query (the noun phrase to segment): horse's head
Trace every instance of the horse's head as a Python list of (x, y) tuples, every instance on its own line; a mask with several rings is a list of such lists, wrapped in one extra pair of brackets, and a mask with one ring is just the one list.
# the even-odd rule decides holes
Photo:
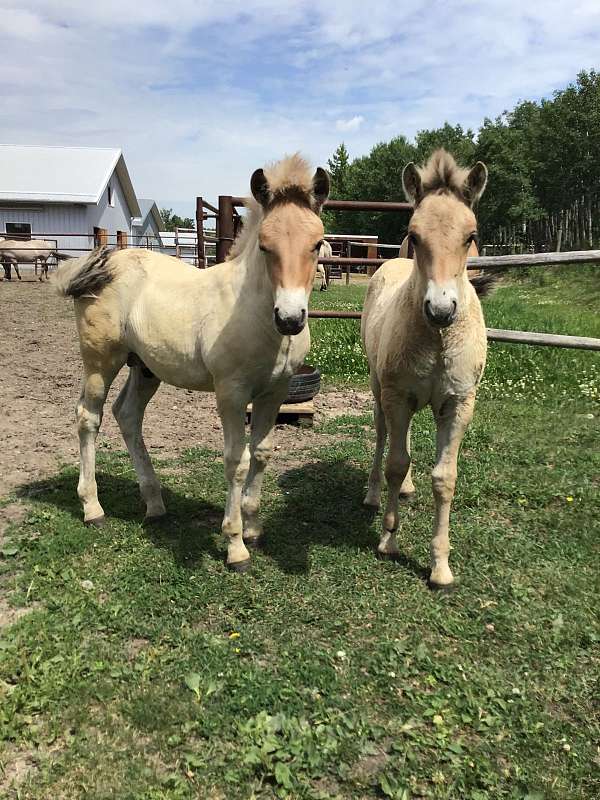
[(459, 279), (464, 276), (469, 249), (477, 239), (477, 225), (473, 208), (485, 188), (487, 180), (487, 168), (481, 161), (469, 170), (458, 167), (453, 157), (444, 150), (437, 150), (424, 167), (419, 169), (412, 162), (406, 166), (403, 173), (403, 185), (407, 197), (414, 207), (408, 235), (414, 250), (414, 255), (423, 290), (423, 312), (428, 322), (434, 327), (445, 328), (455, 320), (465, 299), (464, 292), (465, 282)]
[(323, 242), (324, 228), (319, 215), (322, 206), (328, 196), (330, 183), (327, 172), (319, 167), (313, 175), (306, 162), (297, 154), (266, 168), (256, 170), (251, 177), (251, 191), (256, 201), (260, 204), (263, 214), (258, 233), (258, 245), (263, 254), (273, 290), (273, 317), (276, 328), (282, 335), (294, 335), (300, 333), (307, 323), (308, 311), (308, 302), (314, 279), (320, 248)]

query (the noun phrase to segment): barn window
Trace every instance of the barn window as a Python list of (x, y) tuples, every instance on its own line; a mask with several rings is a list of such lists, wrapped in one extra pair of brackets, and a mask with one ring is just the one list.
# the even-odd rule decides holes
[(22, 238), (31, 239), (31, 224), (27, 223), (13, 223), (5, 222), (5, 233), (8, 235), (17, 236)]
[(108, 205), (114, 208), (115, 204), (114, 191), (112, 186), (108, 185)]

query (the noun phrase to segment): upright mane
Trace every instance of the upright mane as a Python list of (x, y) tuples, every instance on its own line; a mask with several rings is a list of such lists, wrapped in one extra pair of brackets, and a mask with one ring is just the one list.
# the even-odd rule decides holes
[(303, 198), (306, 203), (311, 204), (313, 191), (313, 172), (309, 163), (298, 152), (275, 162), (271, 163), (265, 167), (264, 172), (268, 182), (270, 192), (274, 201), (285, 201), (289, 196), (292, 201), (298, 198)]
[(469, 173), (468, 169), (459, 166), (452, 155), (443, 148), (434, 151), (424, 166), (417, 168), (421, 177), (424, 196), (431, 193), (442, 194), (454, 194), (463, 199), (465, 184)]
[[(267, 201), (269, 206), (284, 202), (293, 202), (310, 207), (314, 207), (314, 193), (313, 172), (309, 162), (297, 152), (276, 162), (272, 162), (266, 165), (263, 171), (268, 184), (268, 196)], [(265, 208), (252, 197), (246, 197), (244, 203), (247, 213), (241, 230), (234, 241), (227, 258), (228, 262), (239, 256), (253, 238), (265, 215)]]
[(458, 165), (452, 155), (443, 149), (438, 149), (430, 157), (426, 164), (420, 167), (411, 162), (404, 169), (402, 178), (404, 190), (407, 198), (415, 207), (429, 194), (446, 195), (453, 195), (468, 206), (473, 207), (485, 189), (488, 173), (485, 164), (479, 160), (470, 170)]

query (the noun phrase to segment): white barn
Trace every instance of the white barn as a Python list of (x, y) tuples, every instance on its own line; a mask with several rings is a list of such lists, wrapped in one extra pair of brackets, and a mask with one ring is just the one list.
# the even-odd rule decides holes
[(141, 198), (138, 201), (141, 212), (140, 216), (132, 220), (132, 234), (133, 244), (137, 246), (160, 247), (160, 238), (159, 234), (164, 224), (158, 208), (154, 200)]
[(0, 237), (43, 238), (56, 241), (59, 251), (76, 255), (99, 244), (122, 245), (136, 245), (138, 237), (156, 236), (162, 224), (158, 209), (153, 201), (145, 201), (142, 209), (135, 193), (121, 150), (112, 148), (94, 148), (0, 145)]

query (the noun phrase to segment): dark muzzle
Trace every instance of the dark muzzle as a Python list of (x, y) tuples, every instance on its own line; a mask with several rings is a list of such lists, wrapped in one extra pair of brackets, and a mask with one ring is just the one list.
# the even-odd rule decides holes
[(457, 304), (455, 300), (452, 300), (451, 305), (447, 306), (437, 307), (434, 306), (429, 299), (424, 302), (424, 313), (427, 320), (431, 325), (437, 328), (445, 328), (451, 325), (455, 321), (457, 310)]
[(274, 307), (274, 320), (277, 330), (283, 335), (297, 335), (302, 331), (306, 324), (307, 314), (304, 308), (299, 314), (290, 316), (282, 316), (278, 307)]

